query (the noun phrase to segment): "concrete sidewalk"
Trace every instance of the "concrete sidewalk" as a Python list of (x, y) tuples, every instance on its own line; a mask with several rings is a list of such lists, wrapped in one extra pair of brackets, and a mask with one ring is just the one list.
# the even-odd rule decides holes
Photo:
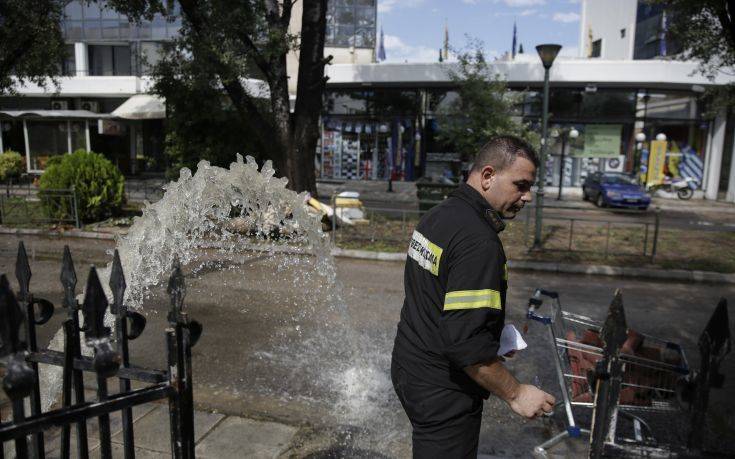
[[(201, 458), (217, 459), (246, 457), (251, 458), (277, 458), (289, 450), (299, 428), (289, 425), (197, 410), (194, 415), (196, 443), (196, 457)], [(169, 414), (167, 405), (159, 403), (148, 403), (133, 408), (135, 456), (142, 459), (160, 459), (172, 457), (169, 423)], [(110, 415), (112, 451), (113, 457), (124, 457), (121, 416), (119, 411)], [(89, 457), (100, 457), (99, 429), (97, 419), (87, 420)], [(60, 457), (60, 428), (45, 432), (45, 445), (46, 458), (55, 459)], [(5, 457), (13, 457), (14, 453), (13, 441), (4, 444)], [(76, 431), (72, 427), (71, 442), (72, 457), (76, 457)]]

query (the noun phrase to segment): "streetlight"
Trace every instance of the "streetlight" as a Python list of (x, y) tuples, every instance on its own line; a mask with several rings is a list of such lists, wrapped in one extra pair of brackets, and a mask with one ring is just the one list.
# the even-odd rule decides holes
[(633, 169), (634, 173), (637, 177), (640, 170), (641, 154), (642, 148), (643, 148), (643, 144), (646, 140), (646, 136), (644, 132), (639, 132), (635, 135), (636, 145), (636, 150), (634, 160)]
[(659, 141), (666, 141), (667, 139), (667, 138), (666, 134), (662, 133), (660, 133), (656, 135), (656, 140)]
[(542, 219), (545, 173), (545, 164), (548, 139), (547, 140), (548, 117), (549, 93), (549, 71), (562, 46), (555, 44), (542, 44), (535, 47), (544, 67), (544, 90), (543, 105), (542, 134), (540, 158), (539, 175), (537, 190), (536, 217), (536, 221), (535, 234), (533, 248), (537, 249), (541, 248)]
[(579, 132), (573, 127), (568, 130), (564, 129), (561, 133), (562, 142), (561, 151), (560, 165), (559, 184), (557, 200), (561, 200), (562, 196), (562, 192), (564, 179), (565, 165), (565, 151), (567, 138), (571, 139), (575, 139), (579, 137)]

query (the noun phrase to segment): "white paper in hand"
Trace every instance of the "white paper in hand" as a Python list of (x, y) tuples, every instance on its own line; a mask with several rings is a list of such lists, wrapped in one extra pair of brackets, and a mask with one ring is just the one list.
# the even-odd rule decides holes
[(497, 355), (500, 356), (504, 356), (512, 351), (524, 350), (527, 346), (527, 344), (523, 339), (520, 332), (511, 324), (506, 324), (502, 331), (500, 339), (500, 346)]

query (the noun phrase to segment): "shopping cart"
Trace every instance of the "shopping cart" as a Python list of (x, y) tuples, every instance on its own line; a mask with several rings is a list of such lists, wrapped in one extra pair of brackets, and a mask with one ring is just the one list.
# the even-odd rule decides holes
[[(558, 293), (538, 288), (528, 302), (527, 319), (540, 322), (548, 328), (555, 355), (554, 360), (562, 397), (557, 406), (564, 406), (568, 424), (564, 431), (534, 449), (535, 456), (546, 457), (546, 450), (569, 437), (575, 438), (589, 433), (589, 429), (580, 428), (575, 418), (573, 407), (594, 408), (594, 391), (597, 375), (602, 374), (603, 344), (599, 334), (603, 324), (587, 317), (562, 310)], [(656, 441), (648, 424), (639, 416), (645, 412), (666, 412), (677, 411), (681, 408), (677, 398), (677, 387), (689, 373), (689, 367), (684, 353), (680, 345), (637, 332), (629, 329), (620, 353), (623, 366), (623, 376), (618, 406), (618, 416), (632, 423), (634, 438), (620, 438), (623, 443), (643, 443), (655, 445)], [(546, 298), (551, 300), (549, 315), (543, 315), (538, 312)]]

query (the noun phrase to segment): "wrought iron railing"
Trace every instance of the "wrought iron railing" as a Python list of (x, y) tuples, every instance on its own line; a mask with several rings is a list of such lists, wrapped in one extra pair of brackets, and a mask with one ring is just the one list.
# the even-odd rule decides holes
[[(194, 458), (194, 437), (191, 351), (203, 329), (199, 323), (190, 319), (184, 309), (185, 283), (178, 259), (174, 262), (167, 289), (171, 302), (166, 330), (167, 370), (141, 368), (130, 363), (128, 343), (142, 334), (146, 324), (145, 316), (128, 309), (123, 300), (126, 283), (119, 255), (115, 250), (109, 283), (113, 304), (109, 303), (95, 268), (90, 268), (83, 303), (78, 303), (75, 294), (77, 278), (69, 248), (65, 245), (60, 279), (64, 292), (62, 304), (69, 314), (63, 324), (64, 352), (37, 349), (36, 328), (46, 323), (53, 316), (54, 306), (50, 301), (34, 296), (30, 289), (31, 271), (23, 242), (18, 248), (15, 270), (19, 294), (15, 295), (5, 274), (0, 275), (0, 356), (5, 367), (3, 388), (12, 402), (12, 421), (0, 423), (0, 442), (14, 441), (16, 457), (45, 457), (44, 431), (57, 426), (61, 426), (60, 449), (62, 459), (71, 456), (71, 425), (76, 427), (77, 458), (89, 458), (86, 419), (98, 418), (101, 457), (109, 459), (112, 455), (109, 413), (120, 411), (122, 415), (123, 445), (126, 459), (135, 457), (132, 407), (157, 400), (168, 399), (172, 456), (178, 458)], [(43, 412), (41, 404), (38, 363), (59, 366), (63, 369), (61, 407)], [(83, 372), (95, 373), (97, 385), (97, 400), (86, 402), (83, 381)], [(114, 334), (103, 322), (108, 307), (115, 318)], [(109, 395), (108, 379), (118, 378), (119, 393)], [(82, 331), (87, 345), (93, 348), (93, 357), (83, 355), (81, 348)], [(147, 387), (131, 391), (131, 380), (147, 383)], [(26, 416), (24, 400), (30, 398), (30, 416)], [(21, 340), (21, 327), (25, 324), (26, 341)], [(84, 324), (80, 327), (79, 312), (83, 314)], [(31, 434), (31, 446), (26, 440)]]

